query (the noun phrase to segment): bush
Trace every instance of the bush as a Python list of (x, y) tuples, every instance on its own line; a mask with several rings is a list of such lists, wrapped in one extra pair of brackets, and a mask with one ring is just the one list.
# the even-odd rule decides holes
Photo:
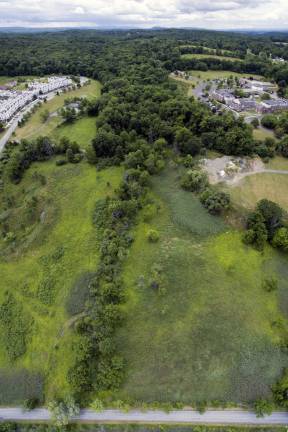
[(263, 249), (268, 237), (267, 231), (262, 214), (258, 212), (254, 212), (249, 215), (247, 222), (247, 231), (244, 233), (243, 238), (244, 243), (249, 244), (253, 244), (259, 250), (263, 250)]
[(276, 290), (277, 290), (278, 286), (278, 280), (274, 277), (270, 277), (272, 278), (265, 279), (262, 284), (263, 288), (268, 292), (272, 292)]
[(158, 231), (156, 230), (150, 229), (147, 234), (147, 238), (149, 242), (154, 243), (158, 242), (160, 236), (159, 235)]
[(0, 322), (2, 326), (3, 341), (8, 355), (11, 361), (13, 361), (24, 354), (26, 350), (27, 339), (32, 322), (32, 320), (28, 314), (23, 308), (21, 304), (17, 302), (13, 295), (9, 293), (0, 307)]
[(256, 414), (256, 417), (263, 417), (266, 415), (271, 415), (273, 410), (273, 404), (270, 402), (266, 400), (262, 399), (258, 400), (257, 400), (254, 405), (254, 409)]
[(219, 214), (228, 209), (230, 205), (230, 195), (226, 193), (222, 192), (214, 191), (212, 189), (208, 188), (200, 195), (200, 200), (203, 205), (208, 211), (209, 213), (214, 214), (214, 215)]
[(56, 161), (56, 166), (62, 166), (66, 164), (67, 164), (67, 160), (63, 159), (60, 159)]
[(281, 249), (285, 252), (287, 252), (288, 250), (288, 229), (285, 227), (281, 227), (283, 228), (279, 228), (275, 233), (272, 242), (273, 247), (276, 247)]
[(186, 190), (193, 192), (200, 192), (208, 186), (208, 179), (207, 174), (202, 171), (196, 170), (191, 170), (193, 169), (189, 170), (182, 176), (181, 181), (181, 187)]
[(63, 400), (59, 400), (53, 401), (48, 404), (48, 408), (51, 413), (52, 420), (57, 427), (67, 426), (72, 417), (79, 415), (80, 410), (72, 397), (67, 397)]
[(91, 409), (97, 412), (102, 412), (104, 410), (104, 406), (103, 402), (99, 399), (95, 399), (91, 404), (90, 407)]

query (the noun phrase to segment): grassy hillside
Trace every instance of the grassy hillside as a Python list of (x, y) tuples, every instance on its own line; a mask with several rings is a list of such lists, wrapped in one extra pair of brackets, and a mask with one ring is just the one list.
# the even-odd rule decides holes
[[(173, 170), (157, 178), (154, 183), (155, 215), (147, 221), (145, 211), (135, 233), (135, 241), (125, 268), (124, 275), (129, 294), (125, 307), (126, 321), (117, 338), (119, 349), (124, 355), (128, 363), (126, 380), (120, 394), (123, 399), (128, 396), (142, 400), (179, 401), (190, 403), (196, 400), (212, 400), (245, 402), (261, 396), (269, 397), (271, 384), (281, 374), (282, 366), (287, 362), (277, 346), (281, 336), (281, 330), (274, 323), (283, 322), (283, 316), (279, 307), (280, 293), (268, 293), (263, 290), (262, 283), (266, 276), (266, 269), (270, 263), (282, 284), (282, 288), (287, 294), (288, 286), (285, 272), (281, 266), (276, 266), (280, 258), (268, 247), (262, 255), (242, 244), (240, 233), (232, 230), (220, 219), (208, 215), (191, 193), (177, 190), (177, 174)], [(160, 234), (159, 244), (152, 244), (147, 241), (145, 234), (150, 227), (158, 230)]]
[[(57, 167), (55, 158), (47, 162), (34, 163), (26, 172), (20, 184), (16, 185), (6, 181), (0, 192), (0, 215), (1, 229), (9, 233), (8, 237), (0, 236), (0, 266), (1, 270), (0, 291), (0, 307), (6, 307), (10, 314), (9, 321), (0, 321), (0, 403), (18, 403), (24, 395), (34, 394), (33, 383), (40, 388), (39, 378), (32, 378), (32, 374), (38, 373), (44, 378), (46, 400), (55, 395), (61, 396), (69, 390), (67, 379), (67, 370), (74, 360), (73, 344), (77, 342), (77, 337), (72, 330), (78, 316), (71, 316), (67, 308), (68, 301), (70, 309), (82, 302), (85, 286), (85, 278), (95, 271), (98, 263), (98, 254), (96, 246), (96, 231), (92, 223), (92, 215), (97, 199), (112, 195), (122, 176), (122, 168), (111, 168), (97, 173), (95, 168), (84, 162)], [(48, 109), (52, 113), (62, 106), (66, 97), (79, 96), (96, 97), (100, 95), (100, 84), (93, 80), (89, 85), (75, 91), (59, 96), (48, 102), (33, 115), (22, 129), (17, 128), (17, 137), (28, 138), (46, 134), (54, 138), (65, 136), (78, 142), (82, 148), (87, 148), (96, 133), (95, 117), (84, 117), (69, 125), (63, 124), (58, 116), (52, 116), (43, 124), (40, 117), (41, 110)], [(41, 391), (37, 390), (37, 395), (42, 398)], [(3, 382), (10, 389), (7, 393)], [(18, 382), (18, 386), (14, 386), (13, 382)], [(75, 295), (75, 285), (78, 289)]]
[[(121, 178), (121, 169), (117, 168), (109, 169), (97, 174), (94, 168), (87, 164), (71, 165), (56, 168), (55, 161), (34, 164), (19, 186), (11, 186), (7, 193), (15, 198), (17, 205), (9, 214), (9, 227), (16, 237), (10, 244), (1, 243), (1, 266), (0, 297), (3, 302), (7, 291), (11, 292), (33, 320), (27, 346), (27, 352), (12, 365), (2, 340), (0, 352), (0, 368), (24, 367), (29, 370), (42, 372), (45, 376), (47, 384), (47, 398), (51, 392), (63, 394), (67, 390), (66, 373), (71, 361), (71, 344), (75, 336), (70, 336), (72, 324), (65, 309), (65, 303), (72, 287), (80, 276), (96, 269), (98, 257), (95, 244), (96, 233), (92, 224), (92, 215), (96, 200), (111, 194)], [(38, 199), (36, 221), (30, 226), (26, 223), (26, 229), (21, 229), (21, 221), (25, 220), (27, 209), (27, 200), (33, 196)], [(36, 174), (45, 176), (46, 184), (41, 186)], [(107, 186), (108, 180), (112, 186)]]
[[(74, 128), (70, 130), (70, 126), (68, 127), (61, 125), (62, 121), (61, 117), (57, 115), (57, 110), (63, 106), (65, 99), (75, 97), (83, 97), (94, 98), (100, 96), (101, 87), (99, 82), (91, 80), (91, 83), (76, 90), (63, 93), (44, 104), (33, 114), (28, 122), (22, 128), (18, 128), (16, 132), (16, 138), (21, 139), (25, 138), (30, 139), (40, 135), (47, 135), (52, 134), (56, 136), (68, 135), (68, 137), (74, 139), (74, 135), (82, 140), (82, 142), (87, 142), (87, 136), (89, 140), (95, 136), (95, 119), (91, 118), (84, 119), (80, 122), (75, 123)], [(49, 110), (50, 116), (47, 121), (43, 123), (41, 115), (45, 110)]]

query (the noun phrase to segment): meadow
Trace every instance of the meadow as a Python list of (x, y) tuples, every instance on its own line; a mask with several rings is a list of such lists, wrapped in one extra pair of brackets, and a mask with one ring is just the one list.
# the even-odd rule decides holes
[[(9, 214), (9, 228), (15, 235), (14, 241), (8, 245), (2, 241), (0, 245), (1, 251), (1, 260), (0, 301), (4, 301), (7, 293), (11, 292), (18, 303), (22, 305), (33, 321), (27, 344), (27, 352), (11, 364), (2, 339), (0, 354), (0, 369), (4, 370), (23, 368), (44, 375), (46, 382), (46, 397), (49, 398), (50, 394), (65, 394), (69, 387), (66, 381), (66, 373), (73, 359), (71, 345), (76, 338), (71, 331), (72, 324), (65, 308), (65, 303), (73, 286), (82, 275), (95, 271), (98, 260), (96, 245), (96, 233), (92, 223), (92, 216), (96, 200), (111, 194), (121, 178), (121, 168), (113, 168), (97, 173), (94, 168), (85, 163), (57, 167), (54, 160), (43, 163), (36, 163), (29, 169), (20, 185), (11, 186), (4, 192), (15, 199), (17, 206)], [(29, 226), (25, 219), (27, 211), (26, 202), (33, 197), (38, 202), (37, 217), (35, 222)], [(44, 177), (46, 182), (43, 186), (37, 179)], [(25, 229), (21, 226), (25, 222)]]
[[(19, 186), (6, 181), (0, 192), (0, 220), (4, 229), (9, 231), (8, 240), (1, 236), (0, 245), (0, 299), (1, 307), (9, 307), (11, 312), (9, 322), (1, 322), (0, 343), (0, 403), (19, 403), (29, 396), (36, 396), (43, 400), (44, 385), (46, 400), (56, 395), (61, 396), (70, 390), (66, 379), (67, 371), (74, 360), (73, 343), (77, 343), (77, 337), (72, 330), (77, 316), (69, 316), (69, 310), (77, 308), (82, 297), (73, 292), (95, 271), (98, 261), (98, 255), (96, 245), (96, 233), (92, 218), (95, 202), (100, 198), (112, 195), (122, 176), (122, 168), (110, 168), (99, 173), (85, 161), (75, 165), (55, 166), (58, 157), (46, 162), (35, 163), (27, 170)], [(16, 132), (17, 138), (32, 138), (43, 134), (58, 139), (64, 136), (77, 141), (82, 149), (88, 148), (91, 140), (96, 135), (95, 117), (83, 117), (69, 125), (63, 124), (59, 116), (52, 116), (43, 125), (40, 115), (45, 108), (52, 113), (62, 106), (67, 97), (77, 96), (98, 97), (100, 93), (100, 84), (94, 80), (87, 85), (74, 91), (57, 96), (42, 106), (28, 121), (22, 129), (18, 128)], [(9, 343), (16, 343), (16, 348), (11, 351)], [(9, 326), (18, 334), (12, 335)]]
[[(266, 198), (279, 204), (283, 208), (288, 212), (288, 197), (287, 193), (288, 183), (288, 175), (283, 174), (263, 173), (258, 173), (244, 178), (237, 186), (229, 188), (229, 190), (232, 200), (235, 205), (244, 207), (250, 210), (254, 209), (256, 202), (262, 199)], [(278, 165), (272, 163), (270, 164), (274, 167), (270, 169), (280, 169)], [(287, 169), (287, 163), (285, 168), (281, 169)]]
[(273, 138), (277, 140), (273, 131), (263, 127), (259, 127), (253, 130), (253, 134), (254, 138), (258, 140), (263, 141), (267, 138)]
[[(117, 339), (118, 348), (127, 360), (127, 376), (118, 396), (123, 399), (129, 398), (150, 402), (157, 400), (162, 402), (177, 401), (187, 404), (203, 401), (213, 401), (246, 403), (256, 398), (271, 396), (270, 386), (279, 376), (287, 359), (280, 351), (281, 329), (277, 324), (285, 322), (280, 306), (288, 291), (287, 272), (276, 252), (267, 247), (262, 254), (242, 244), (240, 232), (234, 230), (221, 219), (208, 215), (194, 195), (180, 190), (177, 185), (178, 174), (176, 168), (171, 168), (153, 181), (153, 193), (151, 197), (155, 210), (154, 216), (147, 218), (145, 211), (135, 230), (135, 241), (131, 249), (129, 258), (125, 266), (124, 277), (127, 287), (127, 301), (124, 307), (126, 318), (124, 325), (118, 332)], [(272, 267), (281, 287), (277, 293), (266, 293), (262, 286), (263, 282), (270, 274)], [(156, 229), (161, 236), (157, 245), (147, 242), (146, 233), (151, 228)]]
[(193, 59), (201, 59), (212, 58), (222, 60), (228, 60), (233, 62), (238, 61), (242, 62), (243, 60), (239, 58), (235, 57), (231, 57), (219, 55), (211, 54), (208, 51), (206, 55), (206, 53), (202, 54), (193, 54), (195, 53), (183, 54), (182, 53), (181, 58), (186, 60)]

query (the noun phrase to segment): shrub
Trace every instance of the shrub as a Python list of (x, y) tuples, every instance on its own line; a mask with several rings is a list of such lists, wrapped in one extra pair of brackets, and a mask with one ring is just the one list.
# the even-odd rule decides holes
[(285, 227), (281, 227), (283, 228), (279, 228), (275, 233), (273, 238), (272, 243), (273, 246), (281, 249), (286, 252), (288, 251), (288, 229)]
[(104, 410), (104, 406), (103, 402), (99, 399), (95, 399), (91, 404), (90, 407), (91, 409), (97, 412), (102, 412)]
[(147, 234), (147, 238), (149, 242), (155, 243), (158, 242), (160, 236), (159, 235), (158, 231), (156, 230), (150, 229)]
[(284, 213), (282, 208), (277, 204), (272, 201), (265, 199), (261, 199), (257, 204), (257, 210), (262, 216), (266, 227), (269, 241), (270, 239), (271, 241), (277, 229), (281, 227), (283, 223), (283, 215)]
[(254, 409), (257, 417), (263, 417), (266, 415), (271, 415), (273, 410), (273, 405), (272, 403), (268, 401), (263, 399), (260, 399), (256, 401), (254, 405)]
[(208, 211), (209, 213), (214, 214), (219, 214), (230, 207), (230, 195), (224, 192), (219, 192), (211, 190), (213, 189), (207, 188), (200, 196), (200, 200), (203, 205)]
[(189, 170), (182, 176), (181, 181), (181, 187), (186, 190), (193, 192), (200, 192), (208, 186), (208, 179), (207, 174), (202, 171), (196, 170), (191, 170), (193, 169)]
[(278, 280), (274, 277), (270, 277), (272, 278), (265, 279), (262, 284), (263, 288), (268, 292), (272, 292), (276, 290), (277, 290), (278, 286)]
[(21, 304), (17, 302), (13, 295), (9, 293), (6, 297), (4, 301), (0, 307), (0, 322), (2, 325), (2, 330), (5, 348), (11, 361), (13, 361), (22, 355), (26, 352), (26, 345), (29, 332), (32, 320), (28, 314), (23, 308)]
[(77, 416), (79, 414), (80, 410), (72, 397), (67, 397), (63, 400), (59, 400), (53, 401), (48, 404), (48, 408), (51, 413), (52, 420), (57, 427), (67, 426), (69, 422), (73, 416)]
[(244, 243), (249, 244), (254, 244), (258, 250), (263, 250), (263, 249), (268, 237), (267, 231), (262, 214), (258, 212), (254, 212), (249, 215), (247, 222), (247, 226), (248, 230), (244, 233), (243, 238)]
[(67, 160), (63, 159), (60, 159), (56, 161), (56, 166), (62, 166), (66, 164), (67, 164)]
[(55, 299), (55, 280), (48, 275), (49, 276), (44, 276), (44, 277), (41, 281), (38, 286), (37, 292), (37, 296), (42, 303), (49, 306), (53, 304)]

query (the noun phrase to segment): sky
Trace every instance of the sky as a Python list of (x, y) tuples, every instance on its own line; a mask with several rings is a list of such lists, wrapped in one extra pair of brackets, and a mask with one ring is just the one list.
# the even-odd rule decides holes
[(111, 27), (149, 28), (154, 27), (186, 27), (216, 29), (247, 29), (251, 30), (264, 29), (271, 29), (288, 30), (288, 0), (143, 0), (0, 0), (0, 27), (94, 27), (98, 28)]

